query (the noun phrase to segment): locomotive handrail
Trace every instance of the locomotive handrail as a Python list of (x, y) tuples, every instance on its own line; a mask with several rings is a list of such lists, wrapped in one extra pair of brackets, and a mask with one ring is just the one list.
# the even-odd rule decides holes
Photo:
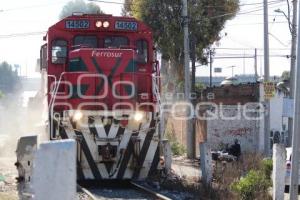
[[(48, 77), (54, 78), (54, 82), (56, 82), (57, 81), (56, 76), (52, 75), (48, 75)], [(53, 97), (51, 97), (49, 104), (50, 105), (52, 101)], [(47, 81), (48, 81), (48, 80), (47, 79)], [(54, 89), (55, 89), (55, 88), (54, 87)]]
[[(50, 137), (51, 141), (52, 139), (56, 139), (51, 131), (53, 128), (53, 119), (52, 119), (54, 112), (53, 114), (54, 106), (55, 98), (58, 91), (58, 90), (62, 77), (66, 72), (63, 72), (60, 76), (57, 86), (54, 89), (54, 97), (52, 94), (52, 97), (51, 97), (49, 105), (50, 109), (50, 113), (51, 119), (49, 129)], [(56, 79), (55, 82), (56, 84)]]
[[(61, 72), (60, 79), (59, 77), (58, 83), (55, 87), (54, 89), (54, 93), (51, 98), (50, 101), (49, 105), (50, 111), (50, 116), (53, 117), (54, 105), (54, 104), (58, 90), (63, 76), (66, 74), (68, 74), (73, 73), (71, 74), (78, 73), (82, 73), (80, 72), (63, 72), (62, 74)], [(51, 130), (53, 127), (53, 120), (51, 119), (49, 128), (50, 138), (51, 139), (56, 139), (52, 133), (51, 134)], [(56, 76), (55, 78), (55, 84), (56, 82)]]

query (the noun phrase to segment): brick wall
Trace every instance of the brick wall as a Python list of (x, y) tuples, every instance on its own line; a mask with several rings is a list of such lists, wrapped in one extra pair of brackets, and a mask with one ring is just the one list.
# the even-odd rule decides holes
[[(241, 145), (243, 151), (254, 151), (258, 150), (259, 144), (259, 138), (260, 124), (263, 122), (259, 120), (248, 120), (243, 117), (243, 106), (245, 104), (251, 102), (259, 102), (259, 84), (254, 83), (250, 84), (246, 84), (225, 86), (209, 88), (203, 91), (199, 97), (198, 102), (213, 102), (220, 108), (219, 110), (225, 117), (233, 116), (239, 113), (242, 117), (237, 120), (226, 120), (219, 118), (212, 120), (204, 120), (196, 119), (196, 140), (197, 154), (198, 150), (199, 142), (207, 141), (209, 145), (212, 149), (217, 149), (224, 144), (233, 144), (234, 139), (238, 139)], [(178, 141), (186, 147), (185, 121), (172, 119), (170, 116), (169, 121), (169, 125), (172, 126), (173, 132)], [(242, 105), (240, 110), (236, 109), (238, 104)], [(200, 112), (205, 114), (206, 108)], [(257, 113), (253, 113), (253, 115), (257, 115)]]

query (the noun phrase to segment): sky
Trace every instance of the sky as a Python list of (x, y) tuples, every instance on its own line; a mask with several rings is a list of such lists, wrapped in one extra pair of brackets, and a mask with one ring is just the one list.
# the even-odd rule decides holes
[[(234, 19), (227, 22), (224, 29), (221, 33), (221, 40), (213, 45), (216, 49), (216, 55), (213, 63), (213, 67), (222, 67), (223, 74), (217, 73), (212, 74), (215, 76), (232, 76), (232, 70), (231, 66), (234, 66), (233, 71), (234, 74), (254, 74), (254, 49), (257, 48), (258, 60), (257, 59), (258, 69), (258, 74), (262, 76), (264, 71), (263, 42), (264, 33), (263, 28), (263, 0), (240, 0), (240, 11)], [(288, 22), (283, 14), (274, 12), (274, 10), (279, 9), (287, 13), (287, 5), (286, 0), (280, 1), (269, 0), (269, 32), (270, 54), (270, 75), (280, 75), (285, 70), (289, 70), (290, 66), (290, 60), (285, 57), (290, 54), (291, 36), (288, 26)], [(209, 75), (209, 67), (205, 66), (200, 66), (197, 70), (197, 75)], [(225, 58), (230, 56), (243, 58)], [(243, 57), (253, 57), (244, 59)]]
[[(35, 72), (36, 66), (36, 61), (39, 56), (39, 50), (43, 42), (42, 38), (48, 27), (57, 22), (59, 14), (63, 6), (70, 0), (4, 0), (0, 0), (0, 62), (6, 61), (12, 64), (19, 64), (21, 67), (20, 73), (24, 76), (40, 76)], [(258, 48), (258, 71), (259, 75), (263, 75), (263, 7), (262, 0), (240, 0), (241, 8), (239, 13), (234, 19), (227, 22), (224, 29), (220, 34), (222, 39), (212, 46), (216, 51), (213, 68), (222, 68), (222, 73), (213, 73), (214, 76), (232, 76), (232, 66), (234, 66), (233, 74), (254, 74), (254, 58), (229, 58), (223, 58), (232, 56), (237, 57), (254, 57), (254, 49)], [(290, 51), (291, 35), (288, 28), (287, 19), (280, 13), (275, 13), (274, 10), (279, 8), (287, 13), (287, 5), (286, 0), (269, 0), (269, 16), (270, 66), (270, 75), (280, 75), (285, 70), (289, 70), (290, 60), (286, 58)], [(107, 3), (97, 3), (106, 14), (120, 15), (122, 6), (117, 4)], [(197, 69), (197, 76), (209, 76), (209, 66), (199, 66)], [(122, 3), (124, 0), (102, 0), (108, 2), (115, 2)]]

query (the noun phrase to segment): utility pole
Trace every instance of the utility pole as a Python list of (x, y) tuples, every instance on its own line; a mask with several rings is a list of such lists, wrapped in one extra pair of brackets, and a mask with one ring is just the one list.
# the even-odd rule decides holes
[[(269, 39), (268, 20), (268, 0), (264, 0), (264, 81), (267, 82), (269, 81)], [(265, 106), (266, 112), (265, 110), (264, 125), (264, 151), (265, 155), (269, 155), (270, 149), (270, 101), (267, 99), (265, 99)]]
[[(193, 97), (192, 101), (192, 105), (193, 103), (195, 109), (196, 105), (196, 94), (195, 96), (196, 90), (196, 53), (196, 39), (194, 35), (192, 35), (191, 38), (191, 46), (190, 44), (191, 50), (192, 70), (192, 74), (191, 89), (191, 93)], [(196, 122), (195, 113), (192, 121), (191, 124), (191, 132), (192, 130), (191, 140), (194, 141), (191, 148), (194, 153), (193, 156), (193, 157), (197, 156), (195, 155), (196, 149), (195, 143), (196, 139)]]
[(209, 79), (210, 83), (211, 84), (209, 84), (211, 89), (212, 85), (212, 62), (213, 64), (212, 56), (212, 52), (210, 48), (209, 50), (209, 58), (210, 62), (209, 60), (210, 66), (210, 81)]
[[(293, 18), (291, 26), (292, 41), (291, 48), (291, 55), (290, 74), (290, 98), (293, 99), (294, 97), (294, 91), (295, 77), (295, 73), (296, 55), (296, 51), (297, 33), (297, 20), (298, 4), (297, 6), (298, 0), (293, 0)], [(288, 142), (287, 140), (289, 147), (291, 144), (293, 132), (292, 134), (293, 121), (293, 118), (289, 118), (288, 121)]]
[[(195, 80), (196, 64), (195, 66), (196, 60), (196, 54), (195, 56), (196, 52), (195, 53), (196, 49), (196, 39), (194, 35), (192, 35), (191, 38), (190, 45), (191, 49), (191, 53), (192, 69), (192, 74), (191, 89), (191, 93), (195, 94)], [(194, 99), (193, 102), (194, 104)]]
[[(183, 7), (182, 11), (182, 15), (184, 32), (184, 62), (185, 82), (184, 86), (185, 95), (185, 99), (187, 103), (190, 103), (190, 72), (189, 65), (190, 61), (189, 50), (189, 39), (188, 22), (189, 24), (188, 15), (188, 9), (187, 0), (182, 0)], [(186, 118), (187, 116), (186, 123), (186, 131), (187, 151), (187, 157), (189, 158), (193, 158), (195, 157), (195, 153), (193, 148), (193, 144), (196, 142), (193, 140), (191, 128), (191, 120), (189, 119), (190, 111), (187, 105), (186, 110)]]
[[(297, 68), (295, 68), (296, 75), (295, 77), (296, 81), (295, 79), (296, 86), (295, 84), (294, 107), (294, 121), (293, 126), (292, 147), (292, 160), (291, 164), (292, 164), (291, 172), (290, 193), (290, 200), (297, 200), (298, 198), (298, 188), (299, 168), (299, 148), (300, 120), (300, 60), (298, 59), (297, 60)], [(297, 58), (299, 58), (300, 58), (300, 40), (298, 40), (297, 45)], [(300, 26), (298, 26), (298, 35), (300, 35)], [(300, 15), (298, 19), (299, 20), (300, 19)], [(300, 3), (299, 6), (300, 8)]]
[(255, 77), (255, 81), (258, 81), (258, 77), (257, 66), (257, 49), (255, 48), (254, 63), (254, 69)]

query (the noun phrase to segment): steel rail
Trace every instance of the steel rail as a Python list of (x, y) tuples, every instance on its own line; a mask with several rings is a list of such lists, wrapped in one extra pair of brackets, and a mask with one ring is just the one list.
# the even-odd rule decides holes
[(162, 200), (172, 200), (172, 199), (156, 192), (150, 189), (143, 186), (132, 181), (130, 183), (132, 187), (138, 190), (144, 192), (142, 193), (147, 193), (154, 197), (155, 199)]
[[(156, 200), (172, 200), (172, 199), (164, 195), (158, 193), (150, 189), (132, 181), (130, 183), (130, 187), (135, 190), (137, 190), (142, 193), (147, 194), (154, 198)], [(87, 189), (83, 187), (78, 184), (77, 185), (77, 186), (79, 189), (80, 190), (87, 195), (93, 200), (98, 200), (98, 198), (94, 195)]]
[(90, 197), (88, 198), (91, 198), (93, 200), (97, 200), (98, 198), (93, 195), (89, 190), (83, 187), (78, 184), (77, 183), (77, 187), (84, 193)]

